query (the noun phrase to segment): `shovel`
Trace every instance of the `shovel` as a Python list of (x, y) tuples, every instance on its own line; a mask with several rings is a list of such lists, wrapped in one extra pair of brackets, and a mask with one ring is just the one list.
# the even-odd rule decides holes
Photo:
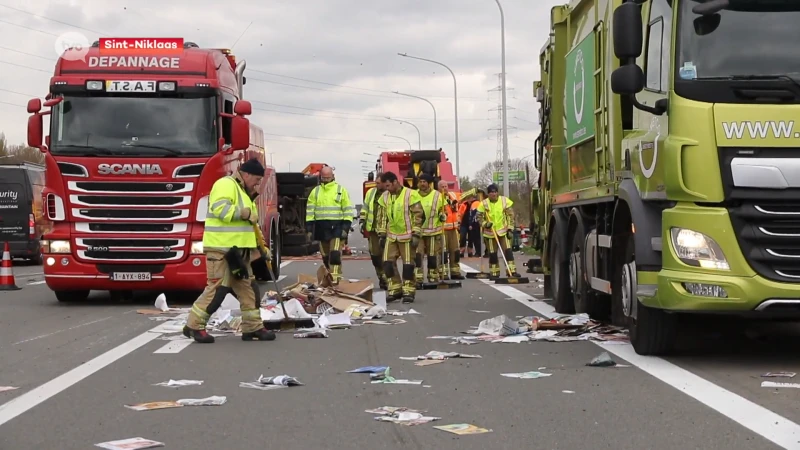
[(450, 269), (445, 263), (446, 247), (446, 240), (443, 234), (442, 238), (442, 242), (441, 263), (443, 264), (444, 270), (447, 274), (447, 279), (443, 279), (437, 283), (426, 283), (423, 285), (423, 289), (445, 289), (458, 288), (462, 287), (461, 280), (452, 280)]

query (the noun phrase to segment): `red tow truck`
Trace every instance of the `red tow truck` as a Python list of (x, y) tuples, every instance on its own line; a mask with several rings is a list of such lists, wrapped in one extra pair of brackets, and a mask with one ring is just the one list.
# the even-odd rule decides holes
[[(202, 239), (210, 189), (219, 178), (235, 173), (239, 165), (251, 157), (258, 158), (267, 169), (257, 202), (263, 233), (271, 246), (280, 238), (276, 170), (266, 165), (263, 131), (246, 118), (253, 111), (250, 102), (242, 99), (245, 65), (226, 49), (202, 49), (193, 42), (184, 42), (182, 50), (174, 55), (114, 53), (95, 44), (87, 52), (69, 48), (57, 61), (44, 106), (39, 98), (28, 101), (28, 144), (45, 153), (46, 179), (42, 196), (45, 214), (54, 226), (42, 238), (45, 282), (60, 302), (83, 300), (95, 289), (126, 297), (139, 290), (198, 292), (204, 288), (207, 279)], [(265, 263), (253, 266), (257, 278), (267, 279)], [(50, 114), (49, 136), (43, 140), (43, 118)], [(273, 269), (280, 271), (280, 251), (274, 251)]]

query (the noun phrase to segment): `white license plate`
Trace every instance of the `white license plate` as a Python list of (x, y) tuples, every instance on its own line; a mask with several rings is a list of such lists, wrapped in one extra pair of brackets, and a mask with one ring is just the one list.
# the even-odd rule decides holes
[(151, 273), (147, 272), (139, 273), (141, 272), (136, 272), (132, 273), (111, 273), (111, 281), (151, 281)]
[(156, 81), (118, 80), (106, 80), (106, 92), (122, 92), (145, 93), (151, 93), (156, 92)]

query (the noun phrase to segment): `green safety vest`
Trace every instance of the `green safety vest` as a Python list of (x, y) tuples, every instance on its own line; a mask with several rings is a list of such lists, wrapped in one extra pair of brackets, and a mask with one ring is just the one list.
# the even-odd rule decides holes
[(380, 206), (384, 208), (388, 223), (387, 230), (387, 238), (394, 241), (406, 241), (411, 239), (413, 233), (421, 231), (414, 228), (410, 209), (411, 205), (421, 202), (420, 194), (415, 190), (404, 187), (397, 195), (393, 195), (388, 191), (384, 192), (379, 201)]
[(335, 182), (331, 182), (326, 184), (316, 186), (309, 195), (306, 211), (306, 221), (346, 221), (351, 222), (355, 216), (355, 210), (350, 201), (348, 193), (342, 186)]
[(441, 195), (439, 191), (431, 191), (427, 194), (419, 193), (423, 209), (425, 213), (425, 221), (422, 227), (422, 236), (432, 236), (440, 234), (443, 232), (443, 223), (439, 217), (443, 204), (441, 200)]
[(249, 221), (242, 219), (240, 215), (243, 208), (250, 208), (251, 215), (258, 217), (256, 206), (244, 190), (233, 177), (227, 176), (215, 182), (210, 193), (208, 210), (205, 220), (205, 228), (203, 236), (203, 243), (204, 249), (213, 249), (226, 251), (234, 246), (242, 249), (257, 248), (256, 238), (253, 226)]
[(373, 231), (375, 228), (375, 223), (378, 204), (377, 188), (371, 187), (367, 192), (364, 198), (364, 203), (361, 209), (360, 215), (360, 219), (365, 222), (365, 227), (367, 231)]
[[(492, 222), (494, 230), (498, 236), (503, 236), (511, 229), (512, 225), (508, 223), (508, 219), (504, 211), (513, 205), (513, 201), (505, 196), (499, 196), (498, 200), (493, 203), (487, 198), (481, 202), (477, 210), (484, 213), (484, 221)], [(491, 230), (487, 230), (483, 228), (483, 237), (493, 238), (494, 236)]]

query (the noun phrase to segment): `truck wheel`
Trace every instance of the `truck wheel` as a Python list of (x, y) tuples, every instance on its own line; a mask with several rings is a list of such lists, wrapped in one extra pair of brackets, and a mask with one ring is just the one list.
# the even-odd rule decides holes
[(293, 234), (286, 234), (283, 240), (283, 244), (287, 246), (300, 246), (308, 244), (308, 238), (306, 233), (295, 233)]
[(307, 176), (304, 181), (304, 185), (307, 187), (314, 187), (318, 185), (319, 183), (319, 177), (317, 176)]
[(283, 184), (298, 184), (303, 185), (305, 180), (306, 174), (299, 172), (279, 172), (275, 174), (278, 185)]
[(304, 184), (278, 184), (278, 195), (283, 196), (291, 197), (296, 196), (300, 197), (304, 196), (306, 188)]
[(550, 255), (551, 279), (553, 292), (554, 306), (557, 312), (563, 314), (573, 314), (575, 307), (569, 281), (569, 261), (564, 257), (565, 249), (565, 240), (562, 236), (563, 231), (556, 229), (553, 233), (551, 244)]
[(609, 312), (607, 298), (603, 298), (591, 288), (586, 271), (586, 261), (587, 255), (585, 246), (587, 234), (583, 223), (579, 222), (576, 227), (571, 240), (570, 265), (570, 285), (572, 289), (574, 300), (574, 306), (576, 314), (585, 313), (596, 319), (607, 319)]
[(77, 302), (87, 301), (90, 292), (89, 290), (76, 290), (72, 291), (54, 291), (57, 300), (62, 303)]
[[(626, 237), (619, 239), (626, 244), (623, 258), (619, 259), (619, 264), (615, 263), (613, 285), (613, 300), (617, 307), (617, 315), (621, 312), (624, 316), (629, 328), (629, 334), (632, 345), (637, 353), (641, 355), (662, 355), (672, 350), (677, 330), (677, 315), (669, 313), (663, 310), (644, 306), (638, 299), (637, 294), (634, 235), (629, 233)], [(636, 318), (631, 317), (631, 310), (636, 307)]]

